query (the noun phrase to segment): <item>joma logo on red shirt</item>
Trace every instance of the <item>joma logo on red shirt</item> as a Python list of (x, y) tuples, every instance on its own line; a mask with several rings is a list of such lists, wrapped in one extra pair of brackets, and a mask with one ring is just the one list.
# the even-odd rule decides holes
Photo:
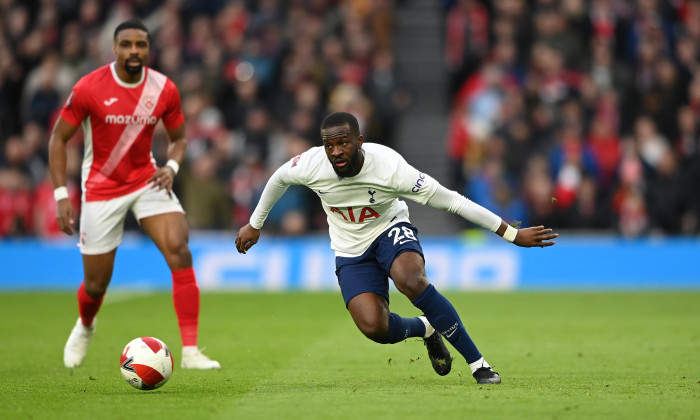
[(370, 207), (364, 207), (360, 210), (359, 215), (359, 219), (356, 219), (353, 207), (347, 207), (347, 216), (343, 211), (336, 207), (330, 207), (330, 212), (337, 213), (341, 215), (345, 221), (356, 222), (361, 223), (368, 219), (372, 218), (376, 218), (380, 217), (380, 214)]

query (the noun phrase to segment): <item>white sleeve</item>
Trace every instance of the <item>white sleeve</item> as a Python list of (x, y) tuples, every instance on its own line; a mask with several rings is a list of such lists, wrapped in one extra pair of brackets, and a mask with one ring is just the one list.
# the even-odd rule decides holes
[(496, 232), (501, 224), (502, 219), (498, 216), (487, 209), (473, 202), (457, 192), (448, 189), (439, 184), (433, 195), (428, 199), (427, 204), (435, 208), (459, 215), (468, 220), (485, 229)]
[(283, 195), (291, 184), (287, 178), (287, 165), (285, 164), (279, 168), (270, 178), (266, 184), (260, 199), (250, 218), (250, 223), (253, 228), (257, 229), (261, 229), (270, 211), (277, 202)]
[(398, 164), (395, 168), (391, 181), (392, 185), (400, 196), (411, 200), (423, 205), (427, 204), (428, 199), (434, 193), (436, 186), (440, 184), (433, 178), (427, 174), (421, 172), (406, 162), (403, 157), (396, 153)]

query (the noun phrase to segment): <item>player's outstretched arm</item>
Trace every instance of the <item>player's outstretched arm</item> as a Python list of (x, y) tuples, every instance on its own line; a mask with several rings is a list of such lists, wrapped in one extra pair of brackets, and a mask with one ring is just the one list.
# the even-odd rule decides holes
[(244, 254), (254, 245), (258, 242), (260, 235), (260, 230), (253, 228), (249, 223), (240, 229), (237, 236), (235, 241), (237, 249), (239, 253)]
[(498, 216), (489, 210), (475, 203), (458, 193), (438, 185), (432, 196), (428, 199), (427, 205), (459, 215), (481, 227), (496, 233), (508, 241), (522, 247), (541, 247), (550, 246), (556, 244), (552, 240), (559, 236), (550, 229), (540, 226), (517, 229), (509, 225)]
[[(510, 228), (516, 230), (514, 238), (512, 242), (516, 245), (523, 247), (542, 247), (551, 246), (557, 243), (552, 240), (558, 237), (558, 233), (553, 233), (552, 229), (546, 228), (542, 225), (520, 229)], [(496, 233), (503, 237), (509, 229), (508, 225), (505, 221), (501, 221), (501, 224)]]
[[(284, 164), (273, 174), (266, 184), (259, 201), (251, 216), (249, 223), (240, 229), (236, 238), (236, 247), (239, 253), (245, 254), (251, 247), (257, 243), (260, 235), (260, 230), (271, 209), (282, 196), (288, 188), (288, 184), (285, 180), (286, 167)], [(253, 227), (258, 225), (258, 228)]]

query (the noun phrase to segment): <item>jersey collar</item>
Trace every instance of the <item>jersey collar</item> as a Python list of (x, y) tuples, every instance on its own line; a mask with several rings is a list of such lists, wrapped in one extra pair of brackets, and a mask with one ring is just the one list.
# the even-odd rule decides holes
[(116, 83), (123, 87), (130, 88), (134, 88), (139, 86), (143, 81), (145, 77), (146, 69), (145, 65), (142, 69), (141, 77), (138, 82), (132, 83), (127, 83), (121, 80), (118, 76), (116, 72), (116, 61), (111, 63), (110, 68), (111, 72)]

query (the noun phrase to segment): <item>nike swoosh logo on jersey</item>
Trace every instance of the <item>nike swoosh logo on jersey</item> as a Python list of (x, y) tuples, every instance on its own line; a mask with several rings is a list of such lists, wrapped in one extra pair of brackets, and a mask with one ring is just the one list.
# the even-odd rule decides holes
[(320, 194), (326, 194), (330, 191), (324, 191), (318, 190), (316, 191)]
[(110, 106), (111, 105), (117, 101), (118, 101), (118, 98), (114, 97), (112, 97), (108, 100), (104, 101), (104, 103), (106, 106)]

